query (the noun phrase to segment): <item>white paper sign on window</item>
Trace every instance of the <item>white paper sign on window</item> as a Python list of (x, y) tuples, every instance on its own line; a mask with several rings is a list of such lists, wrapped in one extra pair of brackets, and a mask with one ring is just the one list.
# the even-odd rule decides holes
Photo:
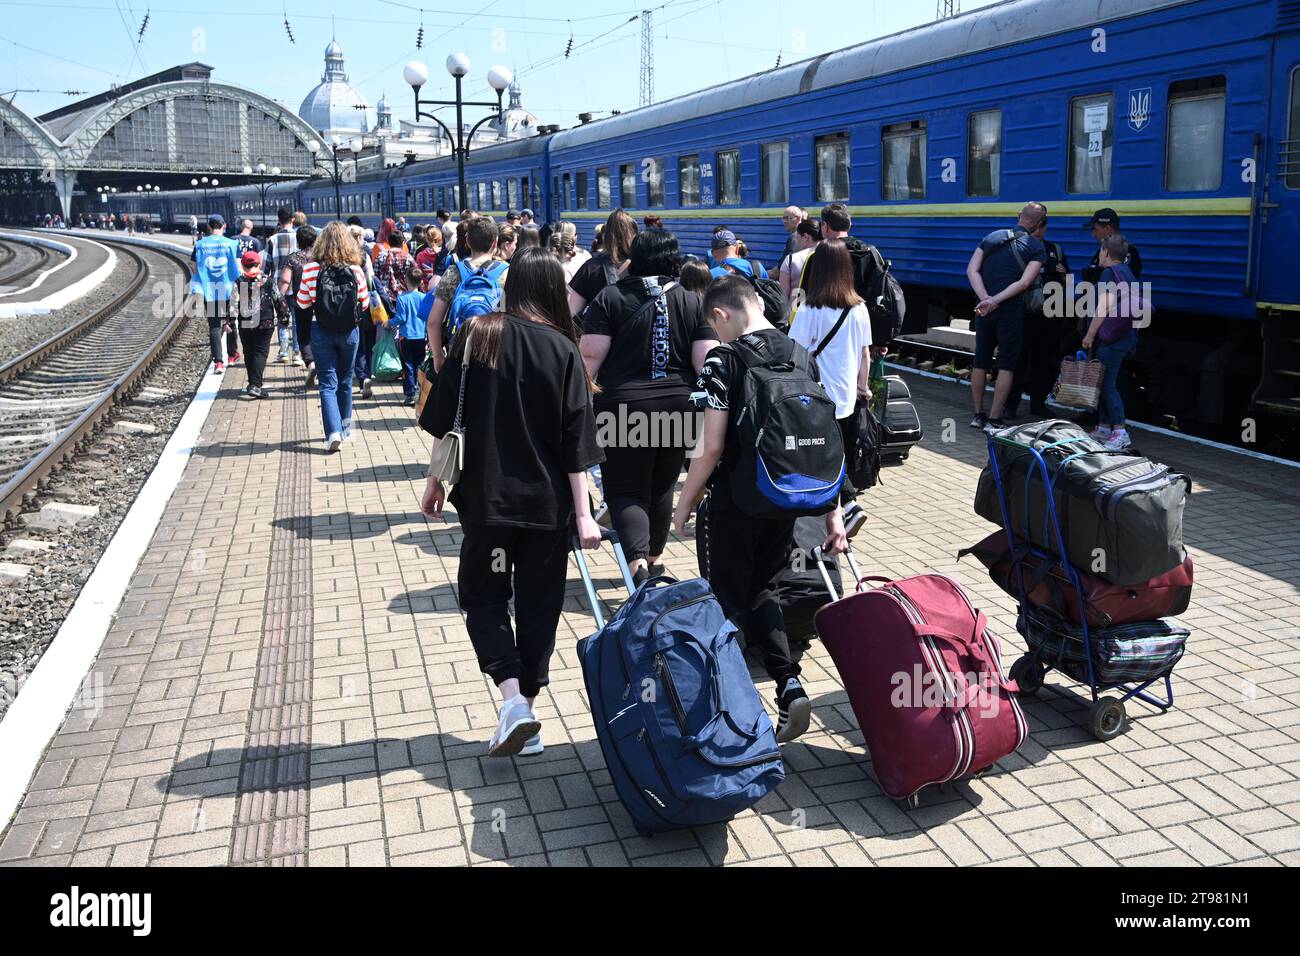
[(1084, 107), (1084, 131), (1090, 133), (1105, 131), (1108, 127), (1109, 115), (1109, 105), (1104, 103)]
[(1103, 157), (1103, 133), (1098, 131), (1089, 133), (1088, 152), (1088, 156), (1092, 158)]

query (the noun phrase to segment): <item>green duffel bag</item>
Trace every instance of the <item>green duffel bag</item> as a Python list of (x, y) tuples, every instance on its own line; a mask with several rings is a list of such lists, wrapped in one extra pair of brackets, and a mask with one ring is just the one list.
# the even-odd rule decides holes
[[(1190, 479), (1131, 451), (1109, 451), (1074, 423), (1063, 420), (1047, 420), (1014, 427), (998, 433), (992, 445), (997, 456), (1014, 534), (1053, 552), (1057, 550), (1048, 515), (1046, 488), (1029, 448), (1037, 449), (1047, 463), (1068, 560), (1076, 567), (1117, 585), (1140, 584), (1180, 566), (1186, 557), (1183, 539), (1183, 510), (1191, 485)], [(974, 503), (976, 514), (1000, 525), (1003, 520), (991, 463), (981, 472)]]

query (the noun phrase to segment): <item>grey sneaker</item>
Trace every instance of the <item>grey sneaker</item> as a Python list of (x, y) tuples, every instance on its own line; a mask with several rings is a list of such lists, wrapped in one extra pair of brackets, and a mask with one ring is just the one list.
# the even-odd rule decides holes
[(519, 756), (529, 756), (541, 754), (545, 749), (539, 732), (538, 734), (530, 738), (524, 743), (523, 747), (519, 752)]
[(518, 755), (529, 740), (540, 734), (541, 723), (532, 712), (523, 696), (516, 696), (505, 703), (501, 710), (498, 727), (488, 744), (488, 757), (505, 757)]

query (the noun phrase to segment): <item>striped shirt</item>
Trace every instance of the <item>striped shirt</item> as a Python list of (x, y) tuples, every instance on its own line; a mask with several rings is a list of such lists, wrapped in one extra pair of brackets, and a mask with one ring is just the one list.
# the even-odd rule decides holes
[[(316, 260), (310, 260), (304, 264), (300, 283), (297, 291), (296, 302), (297, 307), (304, 310), (312, 308), (315, 304), (317, 280), (321, 264)], [(351, 268), (356, 278), (358, 303), (363, 310), (369, 307), (369, 291), (365, 275), (360, 266), (353, 265)]]

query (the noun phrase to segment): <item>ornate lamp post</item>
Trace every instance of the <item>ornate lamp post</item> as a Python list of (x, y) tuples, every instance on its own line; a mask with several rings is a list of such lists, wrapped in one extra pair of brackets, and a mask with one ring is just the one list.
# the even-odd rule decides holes
[[(462, 94), (463, 79), (471, 69), (469, 57), (462, 53), (453, 53), (446, 59), (446, 69), (455, 80), (455, 99), (445, 101), (420, 98), (420, 91), (429, 78), (429, 69), (422, 61), (410, 61), (403, 70), (403, 78), (414, 89), (416, 121), (430, 119), (437, 123), (446, 134), (457, 159), (458, 177), (458, 206), (463, 209), (468, 205), (465, 176), (465, 158), (475, 133), (486, 121), (503, 118), (502, 96), (513, 80), (512, 70), (504, 66), (495, 66), (488, 72), (488, 82), (496, 92), (496, 103), (465, 101)], [(466, 137), (463, 125), (463, 110), (464, 106), (495, 107), (496, 112), (478, 121)], [(455, 135), (440, 119), (423, 107), (455, 106), (456, 110)]]
[(263, 228), (267, 228), (266, 215), (266, 198), (274, 177), (279, 177), (281, 173), (280, 167), (272, 167), (268, 168), (264, 162), (259, 162), (255, 169), (248, 165), (243, 166), (243, 171), (246, 176), (257, 175), (257, 181), (254, 185), (259, 194), (261, 206), (261, 224)]
[(354, 138), (345, 145), (337, 135), (332, 135), (328, 142), (332, 164), (326, 165), (325, 160), (317, 155), (320, 149), (320, 143), (314, 140), (306, 146), (312, 155), (314, 165), (332, 178), (335, 195), (335, 220), (341, 220), (341, 186), (343, 174), (339, 158), (344, 147), (351, 152), (354, 166), (363, 147), (361, 138)]

